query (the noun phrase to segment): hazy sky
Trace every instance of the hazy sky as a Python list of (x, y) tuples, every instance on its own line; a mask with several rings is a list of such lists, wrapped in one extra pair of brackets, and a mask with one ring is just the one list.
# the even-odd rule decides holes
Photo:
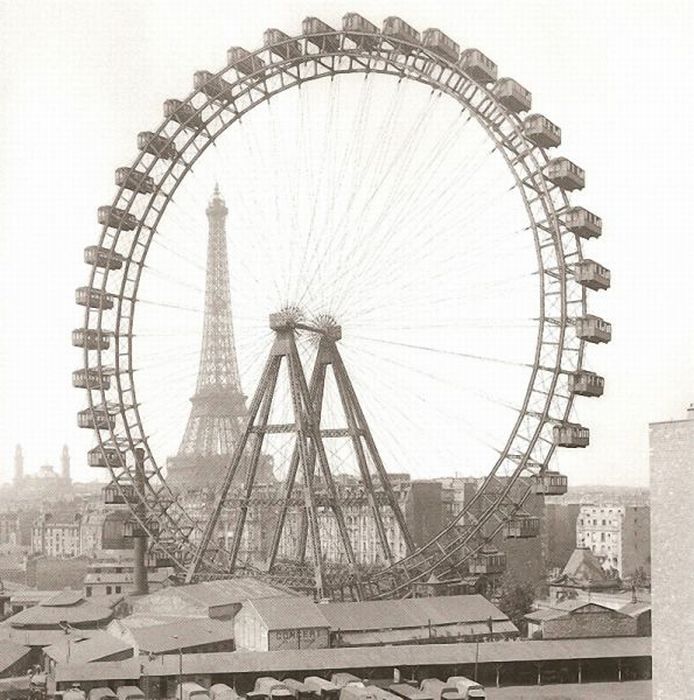
[(2, 480), (10, 479), (14, 443), (23, 443), (29, 472), (45, 461), (57, 463), (62, 443), (71, 445), (76, 476), (89, 479), (82, 452), (89, 441), (77, 431), (75, 415), (84, 398), (70, 386), (70, 372), (78, 366), (80, 356), (70, 345), (69, 331), (78, 324), (73, 290), (87, 279), (81, 249), (97, 240), (96, 208), (113, 198), (113, 169), (132, 160), (136, 132), (159, 124), (163, 99), (189, 93), (194, 70), (220, 68), (230, 45), (258, 47), (264, 29), (273, 25), (295, 35), (304, 16), (315, 14), (336, 27), (344, 11), (357, 11), (379, 24), (385, 15), (399, 14), (419, 29), (437, 25), (463, 45), (479, 47), (499, 64), (501, 74), (513, 76), (532, 90), (536, 102), (564, 131), (563, 152), (587, 170), (586, 205), (604, 218), (604, 236), (590, 253), (613, 270), (613, 290), (599, 296), (592, 308), (613, 322), (614, 342), (591, 355), (591, 367), (607, 377), (607, 391), (602, 400), (580, 402), (579, 417), (593, 431), (591, 448), (559, 459), (572, 482), (648, 483), (647, 422), (682, 417), (687, 404), (694, 400), (694, 315), (691, 311), (691, 265), (694, 249), (686, 202), (691, 200), (692, 131), (689, 125), (692, 11), (688, 2), (421, 2), (401, 1), (323, 2), (62, 2), (0, 2), (0, 65), (4, 75), (0, 131), (0, 232), (2, 328), (1, 352), (0, 465)]

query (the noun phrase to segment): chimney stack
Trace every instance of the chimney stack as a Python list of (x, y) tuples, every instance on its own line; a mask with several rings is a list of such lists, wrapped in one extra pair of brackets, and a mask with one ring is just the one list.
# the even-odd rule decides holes
[(690, 403), (689, 407), (688, 407), (686, 412), (686, 416), (688, 420), (694, 420), (694, 403)]
[(70, 470), (70, 459), (68, 447), (67, 445), (64, 445), (62, 450), (61, 457), (61, 477), (66, 483), (70, 483), (71, 479)]

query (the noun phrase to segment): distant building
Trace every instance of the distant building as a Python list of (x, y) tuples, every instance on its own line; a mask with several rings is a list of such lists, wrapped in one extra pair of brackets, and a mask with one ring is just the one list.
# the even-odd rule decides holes
[(550, 581), (549, 591), (551, 604), (578, 598), (582, 592), (603, 591), (617, 591), (620, 587), (618, 579), (609, 577), (599, 561), (589, 548), (576, 548), (572, 554), (560, 575), (556, 578)]
[(651, 553), (650, 548), (650, 508), (646, 506), (619, 506), (611, 504), (581, 505), (576, 524), (576, 546), (590, 549), (606, 570), (615, 570), (621, 578), (630, 577), (640, 570), (650, 576)]
[(528, 634), (529, 638), (554, 639), (576, 639), (581, 638), (638, 636), (637, 619), (627, 613), (594, 603), (582, 601), (568, 601), (561, 607), (550, 609), (541, 609), (524, 616), (528, 623)]
[(42, 513), (33, 524), (32, 533), (31, 553), (44, 555), (49, 557), (64, 558), (80, 556), (80, 528), (81, 514), (73, 511), (69, 511), (65, 513)]
[(692, 525), (692, 498), (690, 485), (694, 468), (694, 403), (688, 409), (684, 420), (654, 423), (649, 426), (651, 499), (653, 531), (653, 565), (652, 578), (654, 605), (653, 632), (654, 648), (668, 651), (654, 656), (654, 697), (670, 698), (691, 697), (691, 677), (682, 671), (691, 668), (694, 634), (694, 590), (690, 584), (691, 574), (694, 569), (694, 529)]
[[(87, 599), (95, 596), (128, 595), (135, 592), (134, 573), (134, 561), (114, 561), (110, 562), (104, 561), (90, 564), (84, 578), (84, 594)], [(160, 569), (150, 568), (147, 572), (149, 591), (156, 591), (172, 583), (173, 569), (164, 568)]]

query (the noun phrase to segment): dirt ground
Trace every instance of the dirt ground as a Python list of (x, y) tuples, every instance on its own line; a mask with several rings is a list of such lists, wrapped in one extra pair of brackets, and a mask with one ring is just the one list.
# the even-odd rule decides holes
[(621, 683), (601, 683), (569, 684), (538, 686), (521, 686), (498, 688), (487, 688), (487, 700), (608, 700), (626, 700), (627, 698), (637, 700), (651, 700), (652, 696), (651, 681), (630, 681)]

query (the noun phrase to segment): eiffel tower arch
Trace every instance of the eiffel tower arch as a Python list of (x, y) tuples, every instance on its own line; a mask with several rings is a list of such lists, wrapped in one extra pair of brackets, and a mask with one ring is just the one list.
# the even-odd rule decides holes
[(167, 460), (168, 481), (173, 488), (180, 491), (214, 489), (224, 473), (240, 436), (243, 422), (247, 413), (246, 398), (242, 391), (236, 353), (232, 316), (226, 234), (227, 207), (217, 185), (206, 209), (208, 221), (208, 237), (203, 332), (196, 388), (191, 400), (191, 410), (177, 454)]

